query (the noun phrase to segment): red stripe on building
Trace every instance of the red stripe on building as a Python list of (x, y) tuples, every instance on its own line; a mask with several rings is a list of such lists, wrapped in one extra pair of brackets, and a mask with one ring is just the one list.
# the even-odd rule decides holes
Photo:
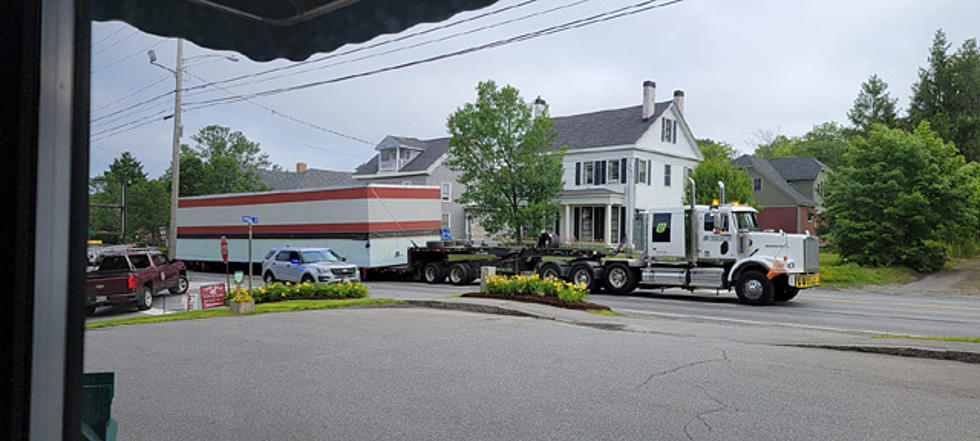
[[(408, 221), (404, 222), (376, 222), (309, 224), (253, 225), (253, 233), (361, 233), (412, 230), (438, 229), (442, 226), (441, 221)], [(248, 229), (247, 225), (228, 225), (226, 226), (178, 226), (178, 234), (224, 234), (247, 233)]]
[(293, 202), (362, 199), (440, 199), (440, 192), (439, 188), (425, 188), (360, 187), (354, 188), (274, 193), (223, 196), (186, 199), (179, 199), (178, 208), (228, 206), (266, 204)]

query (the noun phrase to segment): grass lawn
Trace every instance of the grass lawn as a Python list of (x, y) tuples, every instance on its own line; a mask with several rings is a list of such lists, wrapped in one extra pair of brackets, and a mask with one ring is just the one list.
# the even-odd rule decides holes
[(945, 341), (960, 342), (980, 343), (980, 337), (939, 337), (919, 336), (897, 335), (892, 335), (876, 335), (871, 338), (888, 339), (902, 339), (925, 340)]
[[(400, 300), (381, 298), (362, 298), (358, 299), (318, 300), (291, 300), (279, 302), (265, 303), (255, 305), (255, 311), (251, 314), (335, 308), (343, 307), (388, 304), (404, 304), (405, 302)], [(88, 329), (125, 325), (174, 321), (229, 316), (233, 315), (227, 307), (190, 311), (163, 315), (126, 318), (85, 323)]]
[(839, 255), (828, 251), (820, 250), (820, 285), (831, 287), (858, 287), (868, 285), (876, 285), (908, 282), (915, 271), (909, 268), (900, 266), (882, 267), (863, 267), (853, 263), (842, 263)]

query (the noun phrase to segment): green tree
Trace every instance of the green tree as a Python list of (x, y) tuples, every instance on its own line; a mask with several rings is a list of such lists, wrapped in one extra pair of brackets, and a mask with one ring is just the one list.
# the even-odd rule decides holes
[(895, 107), (897, 102), (897, 98), (891, 98), (887, 90), (888, 84), (874, 74), (865, 82), (861, 86), (860, 92), (848, 114), (848, 118), (857, 129), (863, 132), (867, 132), (873, 124), (879, 123), (890, 127), (895, 126), (897, 118)]
[(732, 160), (736, 158), (738, 154), (734, 147), (729, 143), (722, 141), (716, 141), (709, 139), (698, 139), (697, 143), (703, 155), (705, 160), (708, 160), (720, 157)]
[[(259, 169), (279, 169), (271, 163), (267, 154), (261, 152), (260, 145), (256, 142), (248, 140), (241, 131), (232, 132), (230, 128), (215, 125), (211, 125), (203, 128), (190, 138), (195, 142), (194, 147), (182, 145), (180, 163), (180, 184), (179, 195), (184, 196), (193, 196), (209, 194), (250, 192), (269, 189), (261, 180)], [(169, 170), (164, 177), (164, 183), (169, 186)]]
[(792, 143), (792, 156), (807, 156), (815, 158), (834, 170), (844, 165), (844, 154), (851, 144), (853, 137), (852, 131), (845, 128), (835, 122), (827, 122), (815, 126), (808, 132), (801, 137), (795, 138)]
[(909, 121), (912, 126), (918, 125), (921, 121), (929, 121), (930, 125), (942, 138), (953, 142), (969, 161), (980, 161), (980, 50), (975, 39), (967, 39), (955, 53), (949, 54), (950, 44), (942, 30), (938, 30), (935, 35), (929, 52), (928, 67), (919, 69), (919, 78), (913, 86), (909, 112)]
[(151, 245), (162, 245), (160, 229), (169, 226), (169, 218), (170, 194), (169, 187), (161, 180), (145, 180), (132, 185), (127, 192), (128, 215), (127, 220), (128, 236), (132, 239), (138, 238), (140, 242)]
[(784, 135), (778, 133), (774, 131), (758, 130), (755, 135), (757, 147), (753, 154), (755, 157), (767, 158), (790, 157), (795, 156), (793, 152), (793, 139)]
[[(696, 204), (710, 204), (712, 200), (718, 198), (717, 184), (720, 180), (725, 184), (726, 202), (737, 201), (755, 206), (755, 202), (752, 197), (752, 184), (748, 173), (742, 168), (732, 165), (730, 160), (721, 156), (701, 161), (691, 172), (690, 177), (695, 181), (696, 189)], [(685, 189), (684, 204), (690, 204), (690, 184), (685, 182)]]
[(104, 205), (117, 205), (121, 203), (122, 191), (122, 183), (125, 182), (127, 186), (127, 200), (131, 195), (132, 188), (146, 181), (147, 177), (140, 162), (134, 158), (130, 152), (123, 152), (119, 157), (114, 159), (106, 171), (102, 175), (91, 178), (89, 186), (90, 190), (90, 206), (89, 221), (90, 229), (97, 231), (104, 231), (113, 232), (109, 234), (97, 234), (96, 237), (106, 240), (113, 241), (119, 240), (118, 234), (121, 230), (121, 218), (119, 209), (104, 207)]
[(553, 224), (560, 208), (559, 199), (563, 186), (562, 173), (562, 160), (566, 148), (552, 149), (556, 134), (546, 111), (536, 117), (532, 117), (532, 108), (521, 98), (517, 89), (510, 86), (500, 88), (492, 81), (484, 81), (477, 86), (477, 100), (473, 103), (466, 103), (449, 116), (447, 124), (451, 136), (446, 164), (459, 174), (458, 181), (466, 187), (459, 202), (472, 205), (471, 212), (480, 219), (483, 227), (490, 233), (505, 232), (520, 242), (526, 234), (534, 234)]
[(976, 237), (977, 208), (970, 205), (977, 195), (976, 165), (968, 165), (953, 144), (945, 142), (924, 122), (912, 133), (879, 125), (873, 125), (867, 137), (858, 136), (845, 155), (846, 165), (832, 175), (826, 186), (825, 217), (828, 221), (830, 239), (845, 260), (867, 265), (906, 264), (920, 271), (933, 271), (942, 267), (947, 258), (947, 247), (943, 242), (950, 243), (965, 237)]

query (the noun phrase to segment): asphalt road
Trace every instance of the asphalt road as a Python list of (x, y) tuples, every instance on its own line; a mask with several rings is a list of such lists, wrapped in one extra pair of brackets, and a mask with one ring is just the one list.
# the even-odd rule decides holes
[[(590, 296), (591, 301), (606, 305), (637, 318), (652, 318), (672, 317), (749, 324), (761, 323), (815, 329), (932, 336), (980, 336), (980, 297), (956, 297), (883, 294), (854, 290), (835, 290), (817, 288), (802, 291), (794, 301), (763, 307), (756, 307), (739, 304), (734, 294), (729, 292), (699, 291), (694, 294), (681, 290), (639, 290), (629, 295), (618, 295), (595, 294)], [(477, 290), (477, 283), (467, 288), (447, 284), (433, 285), (411, 282), (369, 282), (371, 296), (406, 299), (427, 299), (449, 296)], [(153, 309), (138, 314), (131, 308), (114, 309), (102, 308), (91, 320), (163, 313), (164, 306), (171, 310), (180, 307), (180, 297), (160, 295), (155, 300)], [(191, 290), (197, 290), (203, 284), (224, 282), (224, 274), (190, 272)], [(262, 282), (256, 277), (254, 283), (258, 286)]]
[[(119, 439), (162, 440), (189, 439), (230, 440), (415, 440), (648, 439), (785, 440), (805, 439), (866, 440), (976, 440), (980, 398), (980, 373), (975, 364), (745, 343), (729, 339), (600, 330), (543, 320), (414, 308), (373, 308), (308, 311), (94, 329), (86, 332), (86, 371), (116, 371), (114, 417), (119, 423)], [(697, 301), (666, 298), (653, 301), (703, 304)]]

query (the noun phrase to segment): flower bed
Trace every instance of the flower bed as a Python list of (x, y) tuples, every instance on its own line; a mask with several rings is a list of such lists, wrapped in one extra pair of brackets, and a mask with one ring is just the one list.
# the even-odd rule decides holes
[(256, 304), (297, 299), (347, 299), (368, 297), (368, 287), (358, 282), (349, 282), (332, 284), (310, 283), (293, 284), (276, 282), (272, 284), (252, 289), (250, 293), (247, 289), (238, 290), (232, 289), (225, 297), (226, 305), (237, 295), (250, 295), (254, 300)]
[(521, 295), (531, 295), (539, 297), (554, 297), (563, 302), (570, 303), (584, 301), (588, 292), (585, 284), (577, 285), (569, 282), (554, 278), (541, 279), (538, 275), (524, 276), (495, 276), (486, 278), (486, 294), (491, 295), (516, 296)]

